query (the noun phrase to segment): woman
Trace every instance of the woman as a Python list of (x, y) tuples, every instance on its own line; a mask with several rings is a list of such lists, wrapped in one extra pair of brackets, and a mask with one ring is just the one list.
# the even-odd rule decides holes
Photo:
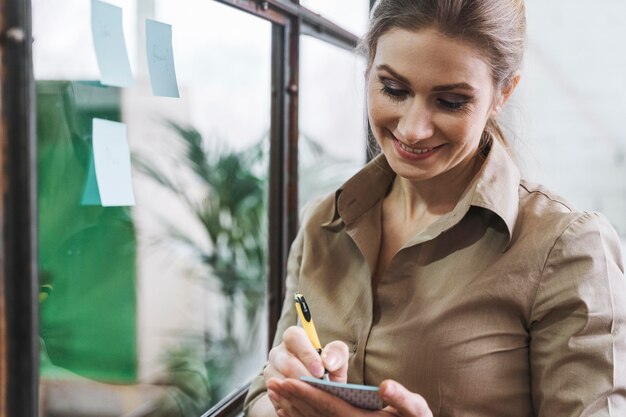
[[(602, 215), (580, 212), (549, 190), (521, 179), (496, 121), (499, 112), (517, 86), (524, 47), (525, 18), (523, 0), (380, 0), (373, 11), (366, 41), (368, 115), (382, 153), (332, 195), (309, 209), (290, 253), (287, 295), (275, 342), (264, 371), (250, 389), (245, 410), (251, 417), (366, 416), (626, 416), (625, 326), (626, 290), (618, 238)], [(363, 411), (298, 380), (302, 375), (322, 376), (325, 367), (333, 380), (380, 386), (380, 394), (387, 406), (383, 411)], [(296, 290), (306, 294), (322, 343), (328, 342), (320, 358), (297, 323), (292, 298)]]

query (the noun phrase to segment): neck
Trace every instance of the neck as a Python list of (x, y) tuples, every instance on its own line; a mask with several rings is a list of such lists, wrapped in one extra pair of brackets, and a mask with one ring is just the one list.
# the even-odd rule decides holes
[(427, 216), (440, 216), (452, 211), (482, 165), (482, 158), (476, 157), (466, 164), (436, 177), (421, 181), (413, 181), (397, 176), (394, 182), (390, 195), (403, 206), (406, 220), (413, 220)]

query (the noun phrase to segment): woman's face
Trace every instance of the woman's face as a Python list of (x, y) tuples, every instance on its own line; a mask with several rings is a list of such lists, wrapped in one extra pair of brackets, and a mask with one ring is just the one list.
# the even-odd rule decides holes
[(433, 29), (415, 31), (392, 29), (379, 38), (373, 63), (368, 74), (368, 113), (373, 132), (392, 169), (400, 176), (413, 181), (423, 181), (437, 177), (450, 180), (460, 175), (470, 175), (483, 130), (489, 117), (495, 115), (496, 110), (494, 89), (490, 67), (473, 46), (460, 40), (446, 37)]

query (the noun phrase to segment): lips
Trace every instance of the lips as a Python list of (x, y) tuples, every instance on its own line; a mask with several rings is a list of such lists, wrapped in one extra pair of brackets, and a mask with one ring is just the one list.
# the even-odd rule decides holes
[(435, 149), (437, 147), (432, 147), (428, 148), (422, 147), (417, 148), (411, 147), (403, 143), (398, 141), (399, 146), (404, 150), (415, 154), (423, 154), (431, 151)]
[(392, 140), (395, 148), (400, 156), (405, 158), (414, 160), (417, 159), (423, 159), (427, 158), (437, 152), (441, 148), (446, 144), (444, 144), (432, 147), (427, 147), (423, 146), (417, 147), (413, 147), (401, 142), (390, 132), (389, 133)]

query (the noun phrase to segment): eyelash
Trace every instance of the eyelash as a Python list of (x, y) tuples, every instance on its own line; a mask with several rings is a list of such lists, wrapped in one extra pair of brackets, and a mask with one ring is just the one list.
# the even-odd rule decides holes
[(381, 87), (381, 92), (393, 101), (398, 102), (399, 102), (403, 101), (406, 97), (406, 93), (402, 90), (394, 89), (386, 85), (383, 85), (382, 89)]
[[(453, 102), (439, 98), (435, 100), (445, 111), (454, 112), (464, 111), (467, 110), (467, 105), (470, 101), (467, 97), (461, 101)], [(404, 90), (396, 89), (392, 88), (387, 85), (383, 85), (381, 92), (391, 100), (395, 102), (401, 102), (405, 100), (407, 94)]]

